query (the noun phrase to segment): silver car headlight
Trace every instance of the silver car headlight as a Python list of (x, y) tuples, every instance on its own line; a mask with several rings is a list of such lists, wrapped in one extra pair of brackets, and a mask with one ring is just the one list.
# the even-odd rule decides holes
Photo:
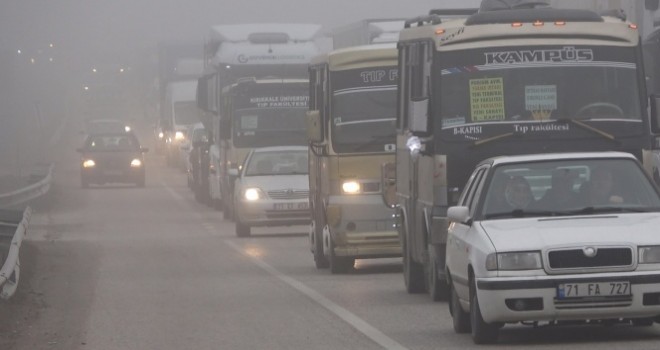
[(487, 270), (492, 271), (500, 270), (505, 271), (532, 270), (542, 269), (542, 262), (541, 253), (537, 251), (532, 252), (520, 252), (494, 253), (489, 255), (486, 260), (486, 266)]
[(243, 195), (244, 199), (248, 200), (249, 201), (255, 201), (266, 198), (265, 197), (265, 195), (261, 189), (257, 188), (248, 188), (244, 190)]
[(660, 246), (648, 246), (646, 247), (639, 247), (639, 264), (656, 264), (660, 263)]

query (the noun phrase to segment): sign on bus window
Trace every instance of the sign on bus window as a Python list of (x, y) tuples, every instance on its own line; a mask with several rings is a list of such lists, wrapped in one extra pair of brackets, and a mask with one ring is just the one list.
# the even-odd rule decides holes
[(503, 78), (485, 78), (483, 79), (473, 79), (469, 81), (470, 91), (470, 102), (472, 114), (472, 118), (474, 122), (505, 120), (504, 89)]

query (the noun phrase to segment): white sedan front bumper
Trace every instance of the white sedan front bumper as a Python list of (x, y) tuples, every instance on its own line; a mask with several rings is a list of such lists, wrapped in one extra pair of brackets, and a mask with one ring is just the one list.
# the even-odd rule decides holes
[[(588, 320), (627, 318), (644, 318), (660, 316), (660, 274), (644, 272), (616, 273), (580, 275), (545, 276), (525, 278), (502, 277), (477, 279), (477, 294), (483, 319), (488, 323), (499, 322), (543, 321)], [(578, 299), (563, 299), (558, 297), (558, 288), (560, 284), (571, 283), (597, 283), (600, 282), (630, 282), (631, 292), (630, 296), (602, 297), (590, 297)], [(517, 302), (526, 303), (527, 307), (521, 311), (517, 311), (513, 305)]]

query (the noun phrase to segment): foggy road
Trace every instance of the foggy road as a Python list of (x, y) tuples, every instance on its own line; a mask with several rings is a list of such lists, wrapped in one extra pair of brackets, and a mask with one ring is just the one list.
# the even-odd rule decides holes
[[(22, 258), (26, 279), (22, 279), (18, 296), (0, 310), (11, 310), (12, 314), (0, 313), (3, 325), (15, 323), (15, 330), (0, 335), (0, 342), (12, 350), (37, 349), (365, 349), (391, 348), (408, 349), (475, 348), (469, 335), (455, 335), (446, 302), (432, 303), (426, 295), (408, 295), (404, 290), (399, 259), (361, 260), (349, 274), (331, 275), (328, 270), (319, 271), (314, 268), (305, 233), (306, 227), (259, 229), (248, 239), (235, 238), (233, 223), (222, 220), (222, 214), (197, 203), (185, 185), (185, 173), (165, 166), (162, 156), (148, 153), (147, 187), (117, 186), (94, 187), (86, 190), (80, 188), (78, 157), (74, 150), (80, 137), (68, 135), (69, 144), (60, 150), (54, 190), (46, 203), (37, 204)], [(539, 329), (509, 325), (502, 332), (498, 348), (519, 347), (589, 349), (647, 349), (655, 347), (660, 336), (660, 327), (634, 328), (627, 326), (605, 327), (570, 327)], [(146, 139), (149, 134), (144, 128), (137, 131)]]

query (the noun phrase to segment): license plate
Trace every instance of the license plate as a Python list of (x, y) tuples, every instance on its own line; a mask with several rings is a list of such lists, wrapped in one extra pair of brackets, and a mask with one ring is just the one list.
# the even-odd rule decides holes
[(106, 170), (104, 173), (104, 175), (109, 176), (118, 176), (123, 175), (123, 171), (119, 170)]
[(274, 203), (274, 210), (304, 210), (308, 209), (309, 205), (305, 202), (306, 203)]
[(557, 295), (558, 299), (593, 297), (623, 296), (627, 296), (631, 295), (631, 291), (630, 282), (596, 282), (592, 283), (567, 283), (558, 285)]

